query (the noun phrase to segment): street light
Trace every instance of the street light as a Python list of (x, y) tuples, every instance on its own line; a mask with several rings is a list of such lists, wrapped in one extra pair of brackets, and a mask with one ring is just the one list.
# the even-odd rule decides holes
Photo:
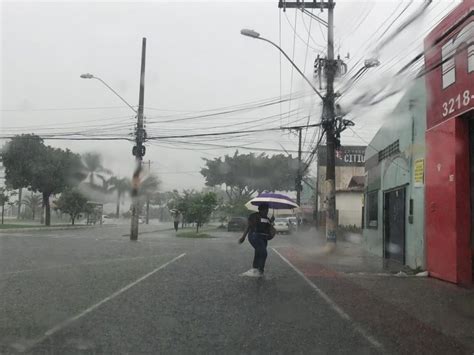
[(259, 38), (260, 36), (261, 35), (257, 32), (253, 30), (247, 29), (242, 29), (241, 32), (242, 35), (254, 38)]
[(279, 50), (293, 66), (303, 78), (311, 87), (314, 91), (324, 102), (324, 98), (314, 86), (311, 82), (304, 74), (296, 65), (293, 61), (283, 50), (283, 49), (273, 42), (263, 37), (261, 37), (259, 33), (253, 30), (249, 29), (242, 29), (240, 32), (242, 35), (256, 39), (262, 40), (268, 42)]
[(137, 113), (137, 110), (132, 106), (121, 96), (111, 87), (103, 80), (100, 78), (89, 73), (85, 73), (80, 75), (80, 77), (84, 79), (95, 79), (99, 81), (103, 84), (117, 96), (129, 107), (136, 113)]
[(380, 65), (380, 61), (376, 58), (369, 58), (364, 61), (364, 66), (366, 69), (376, 67)]

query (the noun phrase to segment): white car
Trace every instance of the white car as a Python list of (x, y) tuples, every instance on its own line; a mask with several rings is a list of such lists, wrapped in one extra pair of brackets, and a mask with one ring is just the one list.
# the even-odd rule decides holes
[(277, 233), (288, 233), (288, 235), (291, 231), (290, 227), (290, 223), (287, 218), (276, 218), (274, 222), (274, 227)]

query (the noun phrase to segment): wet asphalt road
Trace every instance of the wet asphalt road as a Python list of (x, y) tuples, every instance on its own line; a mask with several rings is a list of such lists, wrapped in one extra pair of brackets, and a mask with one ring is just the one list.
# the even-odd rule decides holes
[(69, 354), (248, 353), (370, 353), (376, 350), (366, 338), (358, 333), (351, 322), (343, 319), (291, 268), (275, 252), (270, 252), (266, 279), (257, 279), (239, 276), (250, 267), (252, 251), (249, 245), (239, 246), (229, 234), (222, 238), (194, 240), (174, 237), (170, 232), (158, 232), (141, 235), (139, 243), (132, 243), (124, 236), (125, 228), (105, 227), (84, 230), (29, 232), (0, 235), (0, 353)]
[[(360, 294), (357, 303), (350, 299), (351, 285), (336, 278), (313, 279), (303, 263), (295, 269), (285, 261), (285, 247), (291, 246), (290, 238), (273, 244), (282, 256), (270, 248), (266, 278), (258, 279), (239, 276), (250, 267), (253, 250), (247, 242), (243, 246), (236, 244), (236, 235), (223, 232), (215, 239), (194, 239), (176, 238), (171, 230), (141, 234), (138, 242), (131, 242), (124, 236), (128, 227), (108, 227), (86, 229), (0, 234), (0, 353), (57, 354), (290, 354), (346, 354), (395, 353), (404, 348), (389, 340), (394, 334), (385, 334), (379, 329), (374, 337), (369, 320), (357, 315), (357, 310), (363, 309), (366, 317), (380, 319), (380, 314), (370, 314), (371, 305), (378, 300)], [(318, 285), (319, 281), (334, 296), (328, 296)], [(345, 311), (350, 306), (356, 308), (350, 311), (357, 316), (356, 320)], [(368, 299), (362, 304), (363, 296)]]

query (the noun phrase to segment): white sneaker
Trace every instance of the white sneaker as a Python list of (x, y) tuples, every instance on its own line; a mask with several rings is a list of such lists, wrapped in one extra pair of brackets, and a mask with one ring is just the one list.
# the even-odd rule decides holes
[(241, 274), (241, 276), (254, 277), (259, 277), (263, 275), (258, 269), (253, 268)]

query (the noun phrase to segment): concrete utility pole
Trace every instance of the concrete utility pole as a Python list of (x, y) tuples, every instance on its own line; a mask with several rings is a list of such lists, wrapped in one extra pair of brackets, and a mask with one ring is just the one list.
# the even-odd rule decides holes
[(131, 193), (132, 199), (132, 208), (131, 229), (130, 240), (135, 241), (138, 239), (139, 212), (139, 202), (138, 195), (140, 184), (140, 176), (142, 168), (142, 160), (146, 150), (144, 144), (146, 137), (146, 131), (144, 128), (144, 91), (145, 69), (146, 47), (146, 38), (142, 38), (141, 70), (138, 111), (121, 96), (109, 85), (102, 79), (89, 73), (81, 74), (80, 77), (84, 79), (97, 79), (118, 97), (130, 108), (137, 114), (137, 125), (135, 129), (135, 144), (131, 153), (136, 157), (136, 164), (132, 179), (132, 189)]
[(298, 167), (297, 176), (295, 184), (296, 190), (296, 203), (297, 203), (299, 207), (301, 202), (302, 180), (302, 128), (299, 128), (298, 131), (299, 138), (298, 149)]
[(321, 126), (319, 125), (309, 125), (307, 126), (282, 127), (281, 126), (282, 131), (286, 129), (290, 131), (294, 130), (298, 131), (299, 140), (298, 149), (298, 167), (296, 176), (295, 180), (296, 202), (300, 206), (303, 177), (302, 176), (304, 172), (302, 168), (302, 129), (310, 127)]
[(335, 109), (334, 105), (335, 101), (334, 92), (334, 80), (336, 69), (336, 62), (334, 59), (334, 4), (333, 0), (328, 0), (328, 46), (327, 61), (325, 67), (327, 83), (325, 99), (323, 105), (323, 126), (326, 132), (327, 159), (326, 174), (327, 210), (326, 213), (326, 242), (335, 244), (337, 239), (336, 232), (336, 207), (335, 184), (335, 150), (336, 146), (335, 131)]
[(336, 146), (335, 127), (336, 123), (335, 114), (335, 107), (334, 80), (336, 73), (338, 63), (334, 58), (334, 10), (335, 4), (333, 0), (321, 1), (291, 1), (280, 0), (278, 5), (284, 12), (288, 8), (293, 8), (301, 10), (311, 16), (316, 20), (320, 21), (319, 17), (314, 16), (305, 9), (328, 9), (328, 19), (327, 24), (323, 22), (328, 27), (327, 57), (324, 61), (324, 69), (326, 77), (326, 93), (323, 99), (323, 112), (322, 121), (326, 136), (327, 153), (326, 180), (325, 182), (327, 195), (326, 226), (326, 239), (327, 243), (330, 248), (334, 247), (337, 239), (336, 234), (336, 211), (335, 188), (335, 152)]
[(137, 115), (136, 140), (135, 139), (136, 144), (133, 148), (132, 153), (136, 158), (136, 165), (132, 179), (132, 210), (131, 227), (130, 240), (135, 241), (138, 239), (139, 216), (139, 200), (138, 196), (140, 181), (140, 176), (142, 168), (142, 160), (146, 150), (143, 144), (146, 138), (146, 133), (144, 127), (144, 100), (145, 78), (145, 69), (146, 47), (146, 38), (142, 38), (142, 45), (141, 68), (140, 82), (139, 103)]
[(21, 217), (21, 213), (22, 199), (22, 188), (19, 188), (18, 196), (18, 200), (17, 215), (17, 216), (18, 221)]

